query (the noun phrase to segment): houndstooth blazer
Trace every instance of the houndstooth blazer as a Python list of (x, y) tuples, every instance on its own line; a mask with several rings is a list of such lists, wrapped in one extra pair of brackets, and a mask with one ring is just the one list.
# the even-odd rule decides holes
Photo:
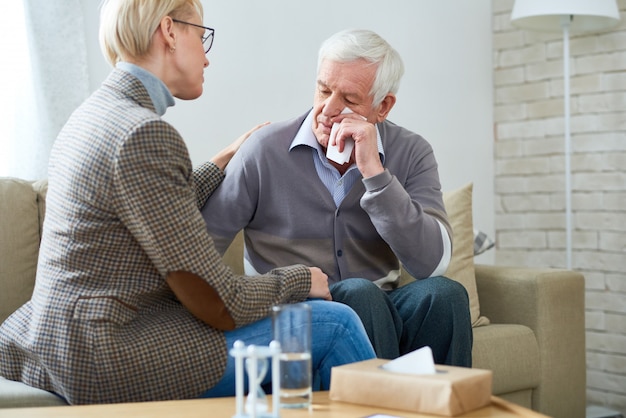
[(213, 164), (207, 163), (193, 170), (186, 146), (177, 131), (158, 116), (144, 86), (129, 73), (116, 69), (96, 92), (73, 114), (56, 141), (50, 158), (47, 206), (35, 288), (32, 298), (0, 326), (0, 375), (59, 394), (72, 404), (141, 401), (188, 398), (197, 396), (217, 383), (225, 368), (227, 353), (223, 333), (198, 320), (181, 305), (164, 280), (169, 271), (188, 271), (198, 275), (215, 287), (238, 327), (269, 315), (270, 305), (305, 300), (310, 287), (309, 270), (302, 265), (276, 270), (254, 280), (235, 275), (224, 265), (207, 232), (199, 208), (223, 179), (223, 173)]

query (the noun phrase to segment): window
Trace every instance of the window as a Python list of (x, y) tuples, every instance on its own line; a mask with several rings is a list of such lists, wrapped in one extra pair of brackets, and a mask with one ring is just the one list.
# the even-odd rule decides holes
[(82, 103), (89, 93), (84, 14), (81, 0), (46, 1), (32, 0), (4, 0), (0, 21), (4, 36), (0, 37), (0, 47), (3, 55), (0, 67), (0, 175), (17, 177), (29, 180), (46, 178), (50, 151), (58, 133), (74, 110)]

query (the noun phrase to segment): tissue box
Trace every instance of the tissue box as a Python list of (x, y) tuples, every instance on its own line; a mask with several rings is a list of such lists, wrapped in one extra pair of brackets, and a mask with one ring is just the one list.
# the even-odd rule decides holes
[(331, 372), (330, 400), (339, 401), (384, 408), (399, 409), (414, 412), (450, 416), (455, 416), (490, 404), (492, 385), (492, 371), (486, 370), (436, 365), (437, 374), (421, 375), (390, 372), (379, 367), (388, 361), (380, 358), (334, 367)]

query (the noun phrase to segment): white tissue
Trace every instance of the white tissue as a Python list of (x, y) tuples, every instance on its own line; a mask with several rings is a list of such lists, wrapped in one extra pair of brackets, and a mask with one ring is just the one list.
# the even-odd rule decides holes
[(380, 366), (386, 370), (398, 373), (411, 374), (418, 374), (422, 375), (427, 374), (436, 374), (435, 366), (431, 348), (426, 346), (419, 349), (397, 358), (386, 363)]
[[(342, 152), (339, 152), (338, 145), (331, 145), (337, 135), (337, 131), (339, 127), (339, 123), (334, 123), (331, 130), (328, 142), (327, 150), (326, 154), (327, 158), (340, 164), (344, 164), (349, 161), (352, 151), (354, 147), (354, 140), (351, 138), (346, 138), (344, 141), (344, 148)], [(347, 107), (342, 110), (341, 114), (351, 113), (351, 110)]]

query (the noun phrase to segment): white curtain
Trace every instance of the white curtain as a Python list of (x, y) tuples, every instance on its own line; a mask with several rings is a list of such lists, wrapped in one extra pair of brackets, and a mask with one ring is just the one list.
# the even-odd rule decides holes
[(0, 48), (5, 55), (0, 66), (0, 176), (10, 176), (33, 180), (47, 177), (47, 167), (50, 150), (58, 133), (72, 112), (89, 95), (87, 60), (83, 11), (79, 0), (10, 0), (0, 5), (0, 26), (4, 29), (11, 28), (1, 38)]

